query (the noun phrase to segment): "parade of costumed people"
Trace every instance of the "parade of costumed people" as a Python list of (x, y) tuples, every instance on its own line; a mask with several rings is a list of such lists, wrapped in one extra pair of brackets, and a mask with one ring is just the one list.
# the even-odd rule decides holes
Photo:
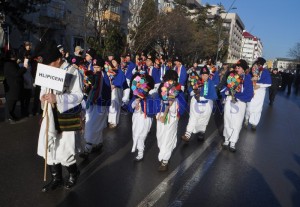
[[(51, 175), (51, 181), (41, 189), (45, 192), (52, 191), (64, 185), (68, 189), (72, 188), (77, 182), (80, 173), (77, 167), (75, 156), (77, 153), (81, 159), (87, 160), (91, 154), (102, 151), (105, 138), (104, 129), (117, 130), (121, 114), (121, 107), (126, 101), (126, 110), (132, 114), (132, 146), (131, 151), (134, 155), (134, 162), (143, 161), (147, 147), (146, 141), (152, 127), (155, 126), (158, 150), (158, 171), (163, 172), (168, 170), (172, 154), (178, 143), (178, 139), (188, 144), (194, 136), (201, 143), (206, 141), (206, 129), (213, 113), (214, 101), (218, 99), (217, 91), (222, 93), (224, 109), (223, 149), (236, 152), (241, 129), (247, 120), (254, 129), (259, 121), (260, 113), (251, 109), (261, 110), (266, 87), (270, 86), (269, 72), (262, 67), (265, 63), (264, 58), (258, 58), (250, 69), (247, 62), (241, 59), (231, 67), (225, 68), (220, 79), (216, 66), (210, 63), (200, 68), (196, 63), (187, 71), (182, 59), (179, 55), (169, 58), (161, 54), (147, 56), (142, 53), (135, 58), (136, 61), (132, 62), (130, 53), (120, 57), (108, 53), (107, 62), (100, 56), (100, 52), (92, 48), (87, 50), (83, 59), (82, 47), (75, 47), (74, 55), (69, 62), (63, 57), (54, 41), (45, 41), (38, 44), (34, 55), (40, 63), (62, 69), (73, 75), (65, 82), (63, 92), (41, 88), (41, 98), (42, 108), (46, 106), (47, 122), (45, 117), (41, 123), (38, 145), (38, 154), (44, 158)], [(182, 134), (178, 138), (178, 128), (181, 118), (184, 114), (188, 115), (188, 121)], [(274, 87), (278, 89), (281, 83), (279, 78), (275, 82), (276, 68), (272, 75)], [(68, 173), (67, 179), (63, 179), (62, 171), (64, 165)], [(21, 75), (27, 70), (20, 65), (17, 73)], [(69, 100), (68, 104), (64, 104), (62, 100)], [(269, 102), (274, 101), (274, 94)], [(191, 97), (186, 98), (185, 93)], [(155, 117), (156, 123), (152, 124)], [(130, 77), (130, 85), (127, 84)], [(47, 144), (47, 154), (45, 148)]]
[(264, 65), (266, 62), (265, 58), (259, 57), (254, 63), (250, 71), (252, 78), (254, 90), (254, 95), (250, 102), (248, 103), (247, 104), (245, 118), (244, 125), (246, 129), (250, 123), (252, 130), (256, 130), (256, 128), (260, 120), (264, 101), (266, 92), (266, 88), (270, 87), (272, 82), (272, 80), (268, 69), (264, 68)]
[(227, 78), (227, 87), (223, 91), (226, 97), (225, 99), (224, 114), (224, 126), (223, 135), (225, 139), (223, 144), (223, 148), (225, 149), (229, 148), (230, 151), (235, 152), (236, 150), (236, 144), (239, 139), (240, 130), (241, 131), (246, 109), (246, 104), (252, 100), (253, 94), (253, 85), (250, 74), (245, 74), (245, 70), (249, 67), (246, 61), (241, 59), (234, 65), (236, 66), (235, 71), (230, 73)]
[(145, 140), (147, 136), (150, 131), (152, 124), (153, 118), (156, 114), (154, 101), (153, 97), (149, 95), (149, 91), (154, 88), (154, 80), (150, 75), (137, 73), (133, 77), (133, 79), (131, 84), (131, 88), (133, 96), (128, 106), (129, 112), (133, 113), (132, 118), (132, 132), (133, 144), (131, 152), (138, 150), (138, 154), (135, 158), (135, 161), (141, 161), (144, 156)]
[(207, 126), (212, 112), (213, 106), (213, 101), (217, 99), (217, 96), (213, 81), (209, 79), (210, 71), (206, 65), (200, 71), (200, 76), (195, 72), (190, 72), (189, 79), (190, 85), (188, 89), (189, 92), (192, 97), (190, 104), (189, 122), (188, 123), (185, 134), (182, 136), (182, 140), (188, 142), (190, 139), (192, 134), (196, 134), (199, 141), (204, 141), (205, 137), (206, 126)]
[[(205, 141), (205, 133), (213, 108), (213, 101), (217, 99), (215, 87), (222, 88), (224, 100), (224, 133), (225, 141), (222, 147), (235, 151), (241, 128), (246, 109), (246, 103), (251, 101), (255, 87), (261, 79), (256, 76), (253, 69), (251, 73), (254, 78), (249, 82), (250, 74), (244, 73), (248, 68), (247, 63), (242, 59), (235, 64), (234, 70), (227, 70), (223, 75), (222, 82), (220, 82), (215, 65), (206, 65), (197, 72), (197, 63), (193, 70), (187, 72), (182, 62), (181, 57), (177, 56), (173, 59), (174, 65), (163, 56), (159, 54), (155, 60), (151, 55), (142, 58), (138, 56), (134, 64), (130, 59), (130, 54), (126, 54), (122, 60), (111, 55), (109, 60), (105, 62), (91, 47), (86, 53), (85, 62), (80, 58), (73, 57), (73, 64), (81, 73), (79, 78), (84, 86), (82, 93), (86, 93), (86, 100), (82, 102), (85, 110), (84, 121), (84, 139), (85, 145), (80, 154), (81, 158), (87, 159), (90, 153), (97, 151), (103, 147), (103, 131), (108, 125), (112, 130), (117, 126), (120, 115), (120, 109), (125, 92), (128, 88), (127, 81), (131, 75), (130, 94), (131, 100), (127, 106), (128, 110), (133, 114), (132, 122), (133, 142), (132, 152), (138, 151), (135, 161), (143, 160), (144, 154), (145, 140), (152, 125), (152, 120), (155, 115), (157, 119), (157, 140), (160, 151), (158, 158), (161, 164), (159, 170), (163, 171), (167, 170), (169, 160), (177, 142), (177, 127), (180, 116), (189, 110), (189, 120), (184, 135), (180, 138), (187, 143), (194, 133), (199, 141)], [(187, 90), (191, 98), (190, 105), (188, 110), (187, 102), (184, 97), (185, 84), (189, 85)], [(241, 109), (236, 113), (232, 113), (235, 104)], [(261, 64), (256, 68), (261, 68), (264, 63), (257, 61), (256, 65)], [(154, 102), (158, 103), (156, 107)]]
[(259, 207), (300, 207), (300, 138), (300, 115), (300, 26), (298, 22), (300, 0), (281, 1), (201, 0), (130, 0), (126, 1), (70, 0), (0, 0), (0, 155), (0, 207), (70, 207), (212, 207)]

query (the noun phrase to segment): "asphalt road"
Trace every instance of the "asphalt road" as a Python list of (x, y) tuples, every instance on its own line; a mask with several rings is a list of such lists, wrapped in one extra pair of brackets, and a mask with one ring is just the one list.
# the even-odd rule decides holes
[[(155, 134), (155, 126), (154, 124), (146, 141), (145, 159), (137, 164), (133, 161), (135, 154), (130, 153), (132, 143), (131, 134), (131, 115), (122, 115), (119, 128), (106, 130), (103, 150), (99, 153), (92, 154), (89, 159), (85, 161), (78, 157), (78, 162), (81, 173), (78, 183), (72, 190), (61, 189), (48, 193), (42, 193), (40, 188), (44, 185), (43, 178), (43, 168), (44, 160), (36, 154), (40, 117), (29, 118), (25, 122), (13, 125), (8, 124), (1, 119), (0, 126), (1, 133), (0, 138), (0, 206), (112, 206), (157, 206), (161, 207), (168, 206), (264, 206), (300, 206), (300, 98), (295, 95), (287, 96), (281, 92), (275, 101), (274, 106), (269, 107), (266, 99), (261, 120), (256, 132), (246, 128), (241, 131), (236, 153), (222, 150), (221, 146), (222, 140), (222, 117), (217, 113), (211, 117), (206, 135), (205, 143), (198, 142), (194, 137), (189, 144), (183, 143), (179, 138), (183, 133), (187, 124), (188, 116), (182, 117), (178, 129), (178, 143), (172, 155), (168, 172), (158, 172), (158, 151)], [(0, 106), (0, 114), (3, 118), (4, 108)]]

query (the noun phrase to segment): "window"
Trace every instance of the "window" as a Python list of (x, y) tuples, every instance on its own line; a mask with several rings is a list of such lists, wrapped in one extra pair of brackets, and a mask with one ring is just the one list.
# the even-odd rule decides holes
[(73, 48), (72, 48), (74, 52), (75, 47), (77, 46), (81, 46), (83, 49), (84, 45), (84, 39), (80, 37), (73, 37)]

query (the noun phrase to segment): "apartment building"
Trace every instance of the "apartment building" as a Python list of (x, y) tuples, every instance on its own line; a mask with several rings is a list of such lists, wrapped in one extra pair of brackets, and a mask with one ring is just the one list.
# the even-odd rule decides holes
[(260, 38), (259, 38), (244, 30), (243, 33), (242, 45), (241, 54), (241, 58), (245, 59), (249, 64), (252, 64), (257, 58), (262, 56), (263, 54), (263, 46), (261, 41)]

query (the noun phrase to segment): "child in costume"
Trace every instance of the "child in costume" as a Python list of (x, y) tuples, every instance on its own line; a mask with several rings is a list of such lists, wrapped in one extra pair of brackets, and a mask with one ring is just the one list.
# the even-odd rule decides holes
[(168, 70), (163, 78), (164, 82), (162, 82), (158, 89), (159, 99), (158, 96), (156, 100), (157, 110), (157, 116), (156, 114), (157, 122), (157, 129), (156, 134), (157, 138), (157, 142), (159, 150), (158, 159), (161, 164), (160, 165), (158, 171), (164, 171), (168, 170), (168, 162), (171, 156), (173, 150), (176, 146), (177, 142), (177, 132), (178, 124), (180, 116), (184, 113), (187, 108), (187, 104), (184, 98), (184, 94), (181, 90), (181, 86), (178, 82), (178, 75), (176, 71), (172, 70)]
[(154, 102), (153, 97), (149, 95), (149, 91), (154, 88), (154, 81), (152, 77), (148, 75), (144, 74), (135, 74), (133, 78), (131, 85), (131, 89), (133, 93), (133, 97), (129, 103), (129, 112), (133, 113), (132, 118), (132, 129), (133, 143), (132, 152), (138, 150), (138, 154), (135, 158), (135, 161), (140, 161), (143, 159), (144, 155), (145, 140), (150, 130), (152, 123), (153, 118), (155, 115)]

